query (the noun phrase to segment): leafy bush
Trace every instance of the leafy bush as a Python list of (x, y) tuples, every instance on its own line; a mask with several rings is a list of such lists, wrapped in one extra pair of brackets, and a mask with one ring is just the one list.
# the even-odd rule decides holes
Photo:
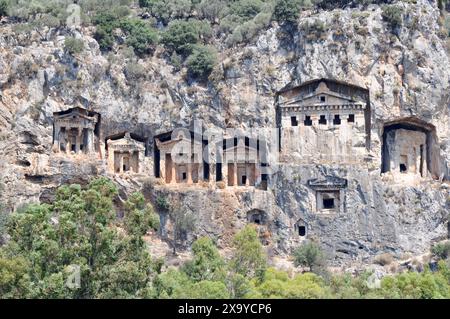
[(151, 46), (157, 43), (157, 35), (155, 31), (142, 21), (137, 19), (124, 19), (119, 25), (121, 29), (127, 33), (126, 44), (134, 49), (135, 53), (138, 55), (142, 55), (149, 52), (150, 46)]
[(82, 40), (74, 37), (66, 37), (64, 43), (64, 50), (69, 53), (73, 55), (73, 54), (77, 54), (81, 53), (84, 49), (84, 44)]
[(237, 0), (239, 1), (232, 2), (230, 6), (230, 13), (238, 16), (247, 20), (257, 15), (262, 10), (263, 6), (264, 3), (260, 0)]
[[(34, 204), (12, 214), (8, 229), (10, 241), (0, 249), (0, 292), (2, 297), (41, 298), (116, 298), (145, 297), (150, 280), (149, 272), (152, 268), (151, 260), (141, 236), (150, 224), (142, 217), (148, 214), (142, 210), (141, 196), (135, 196), (127, 202), (127, 215), (124, 224), (118, 224), (128, 232), (118, 232), (116, 214), (113, 208), (113, 200), (117, 194), (117, 189), (113, 183), (104, 177), (92, 181), (85, 190), (76, 184), (62, 186), (57, 191), (55, 200), (52, 205), (42, 204)], [(74, 270), (68, 265), (78, 265), (80, 277), (79, 289), (73, 289), (67, 283)]]
[(292, 23), (296, 22), (296, 21), (299, 16), (300, 9), (303, 7), (312, 7), (312, 2), (309, 0), (278, 0), (275, 7), (273, 16), (275, 20), (281, 23), (285, 22)]
[(142, 20), (130, 18), (120, 18), (115, 14), (111, 12), (106, 12), (104, 13), (100, 13), (95, 16), (93, 20), (97, 27), (94, 37), (99, 43), (101, 50), (106, 51), (111, 49), (114, 43), (114, 37), (113, 33), (115, 29), (120, 28), (126, 35), (126, 44), (134, 49), (135, 53), (138, 55), (142, 55), (149, 52), (151, 46), (157, 43), (157, 34), (153, 29)]
[(193, 1), (189, 0), (140, 0), (139, 3), (141, 7), (148, 8), (150, 12), (157, 20), (163, 22), (166, 26), (171, 20), (183, 18), (190, 15), (191, 10)]
[(189, 74), (195, 78), (197, 78), (201, 80), (205, 80), (209, 75), (217, 62), (217, 55), (214, 49), (208, 47), (202, 46), (195, 46), (192, 53), (188, 58), (186, 62)]
[(272, 268), (268, 268), (264, 279), (261, 283), (256, 285), (253, 290), (245, 297), (262, 298), (287, 298), (310, 299), (325, 298), (330, 297), (330, 289), (325, 284), (324, 280), (312, 273), (298, 274), (290, 279), (286, 272), (280, 271)]
[(145, 79), (147, 75), (147, 72), (143, 66), (138, 63), (134, 62), (129, 62), (125, 65), (124, 72), (125, 76), (127, 80), (131, 82), (135, 82), (141, 79)]
[(211, 240), (206, 237), (202, 237), (194, 242), (192, 246), (193, 259), (185, 263), (182, 269), (193, 281), (212, 280), (223, 279), (225, 263), (221, 257), (217, 248)]
[(8, 4), (9, 4), (7, 0), (0, 0), (0, 17), (5, 16), (7, 16), (8, 12)]
[(214, 22), (222, 16), (225, 11), (227, 11), (228, 7), (226, 2), (222, 0), (202, 0), (196, 5), (196, 9), (199, 13), (200, 17), (207, 19), (212, 22)]
[(170, 205), (166, 197), (162, 196), (158, 196), (156, 199), (156, 204), (158, 208), (164, 211), (168, 210), (170, 207)]
[(396, 299), (435, 299), (450, 298), (450, 291), (447, 278), (446, 278), (440, 273), (434, 275), (428, 271), (427, 272), (421, 273), (412, 272), (404, 273), (394, 276), (387, 276), (382, 279), (381, 284), (381, 289), (376, 293), (383, 298)]
[(94, 37), (99, 44), (101, 50), (105, 51), (111, 49), (114, 43), (113, 31), (116, 27), (116, 16), (109, 12), (100, 13), (95, 16), (93, 20), (94, 24), (96, 24), (96, 31)]
[(248, 225), (234, 236), (233, 243), (234, 250), (231, 262), (231, 269), (245, 277), (263, 279), (265, 270), (266, 270), (267, 266), (266, 254), (264, 252), (254, 225)]
[(295, 249), (293, 254), (294, 260), (294, 264), (296, 267), (300, 266), (304, 266), (309, 267), (310, 271), (317, 271), (325, 265), (325, 256), (322, 250), (319, 245), (313, 242), (307, 242), (302, 245), (296, 249)]
[(446, 241), (448, 242), (439, 243), (435, 245), (432, 249), (432, 254), (436, 257), (440, 259), (448, 259), (446, 258), (450, 257), (450, 241)]
[(198, 26), (194, 21), (175, 20), (170, 22), (162, 37), (162, 41), (169, 50), (174, 51), (179, 54), (186, 56), (192, 52), (194, 44), (196, 44), (199, 40), (199, 33)]
[(258, 14), (255, 18), (244, 23), (236, 27), (232, 33), (227, 39), (227, 44), (230, 46), (242, 42), (247, 42), (251, 40), (254, 36), (258, 34), (259, 31), (264, 29), (270, 24), (271, 18), (271, 14), (263, 12)]

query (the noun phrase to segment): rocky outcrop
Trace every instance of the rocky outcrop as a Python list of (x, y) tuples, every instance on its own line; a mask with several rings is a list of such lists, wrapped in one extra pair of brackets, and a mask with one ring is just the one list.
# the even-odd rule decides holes
[[(405, 252), (424, 253), (433, 242), (448, 236), (447, 221), (450, 208), (450, 191), (448, 182), (442, 181), (445, 176), (408, 183), (381, 176), (383, 131), (384, 123), (399, 118), (414, 116), (433, 125), (436, 133), (436, 147), (447, 175), (450, 158), (450, 122), (449, 57), (438, 31), (439, 10), (434, 2), (418, 0), (417, 4), (399, 3), (405, 13), (403, 26), (394, 30), (383, 20), (380, 6), (371, 5), (365, 10), (302, 11), (297, 28), (292, 29), (274, 24), (251, 43), (240, 47), (226, 48), (218, 41), (220, 60), (207, 85), (185, 82), (185, 70), (176, 73), (159, 48), (152, 57), (138, 59), (124, 49), (102, 55), (91, 28), (51, 29), (19, 32), (14, 23), (1, 24), (0, 33), (0, 180), (3, 185), (0, 200), (9, 212), (25, 203), (41, 200), (51, 201), (52, 190), (64, 182), (84, 183), (94, 176), (108, 174), (104, 162), (95, 157), (88, 160), (55, 156), (52, 152), (52, 113), (80, 105), (101, 114), (103, 135), (107, 136), (126, 131), (150, 138), (177, 126), (188, 125), (192, 119), (201, 119), (206, 127), (228, 128), (276, 127), (274, 96), (281, 88), (317, 78), (332, 78), (369, 88), (371, 117), (370, 138), (370, 160), (359, 165), (281, 165), (268, 190), (230, 190), (211, 187), (169, 189), (156, 185), (149, 197), (154, 199), (159, 192), (184, 194), (185, 202), (197, 215), (197, 230), (190, 240), (204, 233), (216, 237), (222, 247), (227, 247), (234, 232), (247, 222), (247, 212), (257, 209), (267, 214), (267, 223), (260, 226), (266, 244), (272, 253), (285, 256), (302, 240), (295, 231), (295, 224), (301, 219), (307, 226), (308, 237), (320, 241), (338, 264), (354, 261), (369, 262), (374, 255), (384, 251), (399, 255)], [(307, 184), (308, 179), (332, 176), (348, 179), (348, 185), (344, 192), (344, 209), (334, 216), (317, 215), (314, 211), (315, 193)], [(64, 38), (69, 35), (82, 39), (85, 50), (74, 57), (64, 51)], [(121, 197), (142, 187), (144, 177), (117, 180), (121, 188)]]

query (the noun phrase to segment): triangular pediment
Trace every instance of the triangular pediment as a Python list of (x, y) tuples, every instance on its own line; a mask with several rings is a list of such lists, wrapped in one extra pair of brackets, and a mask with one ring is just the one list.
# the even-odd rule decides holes
[(308, 186), (309, 186), (314, 189), (337, 189), (346, 188), (348, 183), (346, 179), (334, 176), (325, 176), (324, 178), (320, 178), (312, 179), (308, 180)]
[(86, 114), (85, 110), (82, 110), (78, 108), (73, 108), (75, 109), (72, 109), (67, 112), (65, 112), (62, 114), (55, 113), (56, 118), (59, 119), (71, 119), (73, 118), (89, 120), (90, 121), (95, 120), (95, 117), (92, 117), (87, 114)]

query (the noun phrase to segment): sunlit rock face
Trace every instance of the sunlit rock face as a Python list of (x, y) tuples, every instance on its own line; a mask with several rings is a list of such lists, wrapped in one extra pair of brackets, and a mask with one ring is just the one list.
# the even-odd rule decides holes
[[(5, 211), (10, 212), (30, 202), (52, 202), (55, 188), (65, 183), (85, 184), (95, 176), (110, 176), (119, 187), (118, 207), (133, 191), (144, 191), (147, 199), (155, 204), (158, 196), (181, 195), (184, 207), (196, 215), (196, 231), (189, 235), (186, 247), (201, 234), (213, 237), (223, 249), (229, 248), (232, 236), (247, 223), (255, 223), (270, 255), (288, 259), (292, 250), (305, 240), (314, 240), (324, 246), (335, 264), (369, 263), (376, 254), (390, 252), (399, 258), (404, 254), (424, 254), (436, 241), (448, 238), (450, 138), (450, 61), (445, 41), (440, 32), (440, 13), (435, 1), (418, 0), (414, 3), (400, 2), (396, 4), (405, 11), (403, 26), (394, 32), (383, 19), (381, 6), (371, 5), (367, 9), (303, 10), (296, 26), (288, 30), (274, 23), (248, 43), (226, 49), (220, 39), (210, 39), (219, 50), (219, 61), (208, 84), (186, 81), (185, 70), (176, 71), (162, 52), (136, 59), (135, 63), (145, 70), (146, 76), (138, 81), (128, 78), (126, 70), (131, 58), (119, 48), (111, 55), (102, 54), (90, 28), (45, 28), (19, 33), (14, 31), (14, 23), (0, 24), (0, 200)], [(280, 132), (280, 140), (266, 146), (273, 155), (258, 172), (250, 163), (236, 161), (216, 166), (215, 155), (208, 170), (201, 160), (194, 159), (178, 170), (169, 164), (169, 157), (157, 153), (156, 136), (188, 125), (193, 119), (202, 120), (205, 129), (238, 129), (246, 132), (253, 128), (269, 128)], [(75, 130), (67, 138), (58, 127), (57, 114), (80, 106), (99, 115), (93, 134)], [(132, 148), (140, 153), (137, 168), (131, 157), (109, 156), (108, 138), (126, 131), (145, 148), (143, 157), (141, 147)], [(65, 37), (75, 37), (83, 41), (85, 49), (76, 58), (64, 51)], [(306, 30), (314, 23), (325, 25), (319, 36)], [(161, 213), (163, 233), (171, 222)], [(274, 168), (270, 174), (262, 175), (263, 167)], [(332, 181), (347, 180), (345, 184)]]
[(370, 145), (370, 114), (369, 91), (347, 83), (332, 80), (322, 79), (305, 83), (295, 88), (282, 90), (278, 95), (277, 106), (281, 139), (281, 161), (293, 161), (297, 163), (355, 163), (362, 162)]

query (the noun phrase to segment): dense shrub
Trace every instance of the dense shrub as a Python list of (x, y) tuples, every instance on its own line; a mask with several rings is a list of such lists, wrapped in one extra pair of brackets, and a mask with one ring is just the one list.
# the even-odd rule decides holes
[(212, 22), (216, 22), (216, 20), (220, 18), (223, 14), (223, 13), (227, 11), (228, 7), (226, 2), (222, 0), (202, 0), (196, 5), (196, 9), (201, 17), (207, 19)]
[(96, 24), (97, 28), (94, 36), (100, 45), (101, 50), (106, 51), (111, 49), (114, 43), (114, 30), (119, 28), (126, 34), (126, 44), (134, 49), (135, 53), (138, 55), (142, 55), (149, 52), (151, 46), (157, 43), (157, 35), (153, 28), (152, 28), (143, 21), (138, 19), (130, 18), (119, 18), (114, 14), (110, 12), (97, 14), (92, 21)]
[(146, 78), (147, 72), (143, 66), (133, 61), (127, 63), (124, 68), (124, 74), (127, 80), (132, 82), (134, 83), (141, 79), (145, 79)]
[(246, 20), (255, 16), (262, 10), (263, 6), (264, 3), (260, 0), (237, 0), (239, 1), (232, 2), (230, 6), (230, 13), (238, 16)]
[(174, 51), (185, 56), (189, 55), (192, 51), (193, 47), (199, 40), (199, 34), (198, 25), (192, 21), (176, 20), (170, 22), (167, 28), (162, 36), (162, 41), (169, 50)]
[(431, 251), (434, 256), (440, 259), (448, 259), (446, 258), (450, 257), (450, 241), (446, 241), (448, 242), (439, 243), (434, 246)]
[(267, 266), (267, 257), (261, 244), (255, 228), (253, 225), (247, 225), (244, 229), (237, 233), (233, 239), (234, 252), (231, 261), (231, 269), (238, 274), (250, 278), (257, 278), (258, 280), (262, 280)]
[[(105, 178), (100, 178), (92, 181), (86, 189), (82, 189), (80, 185), (66, 185), (58, 188), (53, 205), (41, 204), (34, 204), (12, 214), (8, 229), (10, 241), (0, 249), (0, 297), (5, 298), (9, 297), (32, 298), (126, 298), (148, 296), (147, 288), (151, 280), (152, 264), (141, 235), (150, 227), (151, 214), (142, 204), (140, 195), (132, 196), (126, 203), (126, 215), (124, 223), (117, 222), (113, 201), (118, 192), (114, 184)], [(78, 271), (81, 282), (70, 281), (70, 276)], [(79, 287), (74, 289), (68, 282)]]
[(194, 242), (192, 246), (193, 258), (184, 264), (182, 269), (193, 281), (214, 280), (219, 280), (224, 278), (225, 274), (225, 263), (220, 255), (218, 250), (209, 237), (202, 237)]
[(84, 49), (84, 44), (82, 40), (74, 37), (66, 37), (64, 43), (64, 50), (70, 54), (76, 54), (81, 53)]
[(127, 36), (126, 40), (126, 44), (134, 49), (135, 53), (138, 55), (142, 55), (149, 52), (151, 46), (157, 43), (157, 35), (155, 31), (145, 23), (143, 21), (136, 19), (124, 19), (119, 25), (122, 30), (126, 32)]
[(7, 0), (0, 0), (0, 17), (5, 16), (7, 15), (8, 11), (8, 4)]
[(318, 270), (325, 265), (325, 256), (322, 250), (319, 245), (313, 242), (306, 242), (296, 249), (295, 249), (293, 254), (294, 258), (294, 265), (298, 267), (298, 266), (309, 267), (310, 271), (314, 271)]
[(201, 80), (205, 80), (209, 75), (217, 62), (217, 56), (216, 51), (212, 48), (204, 46), (195, 46), (191, 54), (188, 58), (186, 62), (189, 74), (195, 78), (197, 78)]
[(194, 1), (188, 0), (140, 0), (139, 3), (141, 7), (147, 8), (154, 17), (159, 21), (163, 22), (166, 26), (171, 20), (183, 18), (189, 16), (192, 8), (192, 2)]
[(99, 44), (101, 50), (107, 50), (111, 49), (114, 43), (113, 31), (116, 26), (116, 16), (109, 12), (100, 13), (95, 16), (93, 20), (94, 24), (96, 24), (96, 31), (94, 37)]
[(312, 3), (311, 0), (278, 0), (275, 7), (273, 16), (275, 20), (280, 23), (285, 22), (291, 23), (296, 22), (302, 7), (312, 7)]

